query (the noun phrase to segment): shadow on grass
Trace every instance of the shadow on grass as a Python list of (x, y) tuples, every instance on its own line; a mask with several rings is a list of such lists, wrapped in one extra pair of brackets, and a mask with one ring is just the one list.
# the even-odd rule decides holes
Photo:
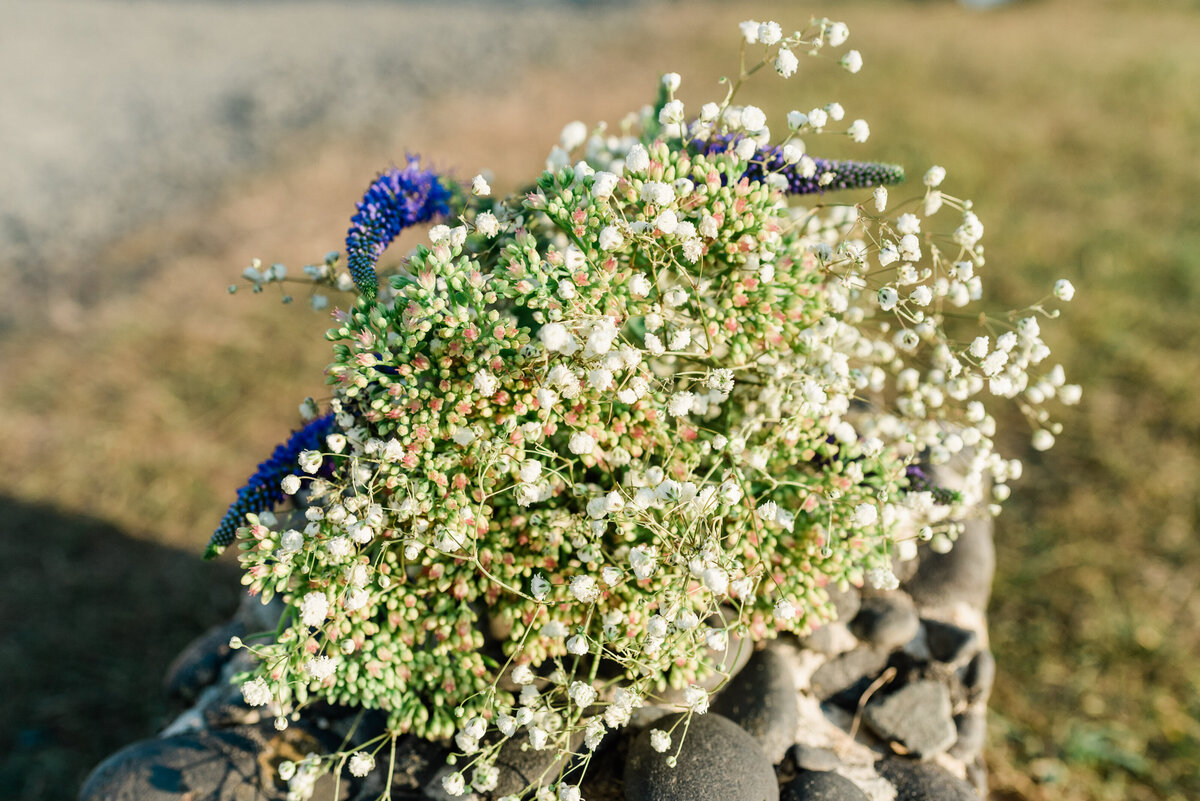
[(0, 583), (0, 669), (4, 697), (0, 714), (0, 796), (28, 801), (75, 798), (83, 778), (104, 757), (131, 741), (151, 736), (175, 713), (160, 685), (169, 662), (188, 641), (233, 613), (238, 597), (237, 571), (233, 563), (207, 564), (192, 554), (133, 539), (103, 521), (0, 495)]

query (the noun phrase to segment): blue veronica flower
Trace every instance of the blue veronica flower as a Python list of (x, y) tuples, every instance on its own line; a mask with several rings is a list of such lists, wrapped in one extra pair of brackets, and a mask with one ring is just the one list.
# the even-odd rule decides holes
[(237, 493), (237, 498), (231, 505), (213, 534), (205, 552), (205, 559), (211, 559), (218, 555), (234, 541), (237, 529), (245, 523), (245, 515), (273, 509), (285, 499), (280, 483), (285, 476), (298, 473), (298, 456), (302, 451), (320, 449), (325, 438), (334, 428), (334, 418), (332, 413), (313, 420), (291, 435), (287, 442), (276, 447), (270, 457), (259, 465), (257, 470)]
[(431, 171), (420, 169), (418, 156), (410, 156), (404, 168), (392, 168), (380, 174), (367, 190), (359, 203), (346, 237), (346, 248), (349, 271), (360, 292), (370, 300), (376, 295), (378, 284), (374, 266), (386, 248), (403, 229), (449, 213), (453, 190)]
[[(886, 185), (893, 185), (903, 182), (905, 175), (903, 167), (891, 164), (814, 158), (816, 168), (811, 178), (802, 176), (798, 164), (787, 164), (784, 158), (782, 145), (761, 149), (742, 175), (752, 181), (761, 182), (766, 172), (778, 173), (788, 178), (788, 194), (815, 194), (828, 191)], [(738, 134), (720, 134), (699, 145), (698, 151), (706, 156), (721, 153), (735, 146), (742, 136)], [(820, 177), (827, 172), (834, 176), (833, 182), (823, 185), (819, 183)]]
[(930, 492), (933, 496), (935, 503), (949, 505), (961, 501), (961, 493), (955, 490), (936, 485), (921, 467), (914, 464), (906, 467), (906, 477), (908, 481), (908, 488), (910, 492)]

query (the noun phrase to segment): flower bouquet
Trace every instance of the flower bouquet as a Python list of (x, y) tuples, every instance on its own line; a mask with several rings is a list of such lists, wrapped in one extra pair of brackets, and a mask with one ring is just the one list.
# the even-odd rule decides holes
[[(250, 593), (284, 603), (277, 631), (234, 644), (254, 651), (259, 667), (240, 679), (246, 702), (270, 709), (280, 729), (314, 701), (383, 711), (387, 732), (354, 748), (280, 766), (298, 798), (320, 772), (388, 770), (388, 746), (402, 732), (454, 743), (457, 753), (441, 784), (449, 795), (497, 790), (496, 756), (510, 739), (565, 757), (519, 791), (572, 800), (594, 749), (645, 705), (666, 704), (684, 713), (650, 738), (655, 751), (673, 754), (740, 652), (787, 632), (802, 634), (831, 619), (830, 588), (897, 585), (893, 569), (923, 542), (950, 550), (966, 517), (997, 512), (1021, 466), (996, 452), (992, 399), (1012, 399), (1030, 420), (1035, 448), (1049, 448), (1057, 431), (1043, 404), (1078, 399), (1040, 337), (1039, 320), (1057, 315), (1040, 304), (997, 318), (981, 316), (984, 226), (968, 201), (943, 191), (944, 169), (929, 167), (915, 190), (897, 190), (905, 171), (889, 164), (824, 159), (808, 148), (828, 135), (868, 140), (866, 121), (847, 122), (839, 103), (788, 112), (776, 135), (764, 111), (737, 99), (744, 80), (759, 72), (791, 78), (802, 54), (825, 55), (846, 42), (847, 26), (821, 18), (790, 34), (774, 22), (742, 24), (741, 66), (714, 101), (689, 111), (675, 96), (681, 77), (663, 75), (656, 102), (611, 129), (571, 122), (535, 183), (505, 199), (494, 197), (483, 174), (461, 186), (413, 158), (377, 177), (357, 207), (342, 256), (305, 268), (318, 309), (335, 290), (347, 297), (333, 313), (328, 399), (300, 406), (306, 422), (243, 488), (213, 537), (209, 555), (235, 545)], [(427, 241), (390, 264), (382, 256), (401, 229), (432, 222)], [(256, 290), (284, 278), (283, 268), (254, 265), (244, 275)], [(956, 490), (939, 484), (939, 467), (954, 460), (966, 478)], [(852, 74), (863, 58), (851, 49), (838, 62)], [(1061, 280), (1052, 294), (1067, 301), (1074, 290)], [(963, 337), (964, 320), (984, 327)]]

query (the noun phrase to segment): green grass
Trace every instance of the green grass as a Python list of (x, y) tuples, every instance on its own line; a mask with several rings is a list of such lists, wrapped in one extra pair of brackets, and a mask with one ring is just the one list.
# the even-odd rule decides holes
[(21, 329), (0, 343), (0, 437), (10, 469), (4, 505), (4, 644), (0, 658), (8, 689), (0, 733), (0, 785), (29, 800), (72, 797), (79, 778), (106, 753), (153, 730), (169, 712), (157, 686), (170, 655), (233, 607), (237, 589), (231, 570), (192, 562), (241, 481), (295, 423), (295, 403), (322, 390), (324, 318), (266, 297), (224, 295), (224, 287), (253, 255), (300, 265), (339, 245), (354, 200), (374, 171), (411, 148), (458, 167), (465, 178), (490, 165), (501, 188), (536, 169), (559, 125), (574, 118), (615, 120), (651, 95), (654, 71), (683, 72), (685, 101), (700, 103), (728, 61), (732, 22), (751, 16), (788, 21), (812, 13), (844, 16), (868, 65), (853, 79), (827, 64), (802, 61), (801, 77), (788, 84), (769, 76), (752, 97), (781, 110), (837, 100), (873, 126), (870, 143), (811, 140), (814, 153), (902, 162), (916, 175), (936, 161), (949, 169), (947, 187), (972, 197), (987, 227), (985, 287), (999, 311), (1038, 299), (1058, 276), (1072, 279), (1079, 293), (1061, 320), (1042, 327), (1071, 378), (1085, 385), (1084, 404), (1062, 415), (1066, 428), (1053, 452), (1033, 454), (1021, 419), (1009, 415), (1005, 450), (1027, 460), (1027, 470), (997, 528), (999, 564), (991, 612), (992, 640), (1000, 663), (988, 753), (996, 799), (1132, 800), (1200, 798), (1200, 313), (1200, 52), (1200, 14), (1195, 3), (1028, 2), (980, 15), (948, 3), (853, 3), (676, 4), (641, 12), (632, 41), (616, 45), (604, 70), (585, 60), (540, 73), (511, 97), (445, 99), (426, 118), (401, 120), (391, 138), (327, 144), (275, 174), (250, 177), (207, 215), (138, 234), (96, 257), (98, 297), (64, 329)]

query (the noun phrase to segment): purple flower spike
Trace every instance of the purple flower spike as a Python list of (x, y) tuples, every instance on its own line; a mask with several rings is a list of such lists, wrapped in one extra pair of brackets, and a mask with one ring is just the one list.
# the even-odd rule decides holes
[(392, 168), (380, 174), (367, 190), (359, 203), (346, 238), (346, 249), (350, 273), (361, 294), (369, 299), (376, 297), (378, 286), (375, 265), (382, 253), (403, 229), (448, 214), (452, 191), (434, 172), (420, 169), (418, 156), (410, 156), (404, 169)]
[(234, 541), (237, 529), (245, 523), (245, 515), (274, 509), (285, 497), (280, 483), (285, 476), (295, 474), (298, 469), (298, 457), (303, 450), (320, 450), (326, 436), (334, 430), (334, 418), (332, 413), (313, 420), (291, 435), (287, 442), (276, 447), (269, 459), (260, 464), (256, 472), (238, 492), (236, 500), (231, 505), (212, 536), (205, 552), (205, 559), (214, 558)]
[[(788, 194), (815, 194), (834, 190), (863, 188), (901, 183), (906, 178), (902, 166), (880, 163), (832, 160), (817, 158), (812, 159), (816, 166), (811, 177), (806, 177), (801, 173), (799, 164), (788, 164), (784, 159), (782, 146), (760, 149), (742, 176), (752, 181), (761, 182), (766, 173), (779, 173), (788, 179)], [(721, 153), (735, 146), (742, 136), (734, 134), (715, 135), (710, 141), (699, 144), (699, 152), (705, 155)], [(821, 176), (826, 173), (832, 174), (834, 180), (825, 184), (820, 183)]]

